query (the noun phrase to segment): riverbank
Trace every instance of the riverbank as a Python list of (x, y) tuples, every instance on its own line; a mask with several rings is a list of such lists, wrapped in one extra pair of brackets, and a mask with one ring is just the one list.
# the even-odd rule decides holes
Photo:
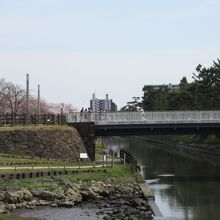
[(149, 136), (150, 139), (156, 139), (160, 141), (169, 141), (170, 143), (183, 144), (193, 147), (198, 147), (211, 150), (220, 150), (220, 138), (216, 135), (208, 135), (204, 136), (196, 135), (162, 135), (160, 136)]
[[(218, 161), (220, 158), (220, 150), (211, 147), (205, 146), (200, 146), (193, 144), (189, 144), (181, 142), (177, 142), (167, 141), (167, 138), (163, 139), (152, 137), (135, 137), (138, 139), (154, 144), (158, 145), (165, 146), (170, 149), (176, 150), (178, 152), (184, 152), (188, 154), (195, 155), (201, 157), (205, 159), (209, 159)], [(178, 139), (179, 138), (175, 139), (178, 140)]]
[(3, 213), (14, 211), (16, 209), (21, 209), (23, 208), (32, 209), (39, 206), (62, 207), (67, 207), (69, 208), (78, 207), (86, 203), (91, 203), (98, 209), (97, 216), (101, 215), (105, 219), (113, 219), (111, 218), (124, 219), (128, 218), (137, 219), (152, 219), (152, 212), (146, 198), (144, 198), (143, 193), (139, 186), (138, 182), (143, 180), (138, 173), (131, 175), (129, 166), (116, 165), (111, 168), (107, 169), (105, 173), (74, 174), (61, 177), (57, 177), (20, 180), (11, 180), (5, 181), (1, 180), (0, 185), (0, 212)]

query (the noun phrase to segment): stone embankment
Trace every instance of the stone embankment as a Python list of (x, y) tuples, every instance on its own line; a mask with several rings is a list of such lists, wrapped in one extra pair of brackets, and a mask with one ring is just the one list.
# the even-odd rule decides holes
[(75, 128), (68, 127), (50, 126), (38, 126), (36, 127), (33, 126), (29, 127), (22, 127), (0, 128), (0, 153), (6, 153), (20, 155), (35, 156), (40, 157), (57, 159), (62, 160), (69, 160), (73, 161), (75, 160), (79, 160), (80, 153), (86, 153), (86, 149), (80, 136)]
[(44, 189), (36, 189), (28, 190), (24, 188), (10, 189), (10, 188), (0, 191), (0, 213), (5, 213), (14, 209), (27, 208), (31, 209), (37, 206), (66, 207), (70, 207), (68, 208), (79, 206), (84, 203), (93, 203), (99, 210), (96, 215), (104, 216), (104, 220), (117, 219), (121, 219), (126, 220), (130, 219), (135, 220), (148, 219), (152, 219), (152, 212), (150, 207), (137, 183), (116, 183), (112, 180), (108, 182), (92, 181), (87, 182), (75, 183), (60, 177), (54, 177), (43, 181), (55, 182), (60, 186), (53, 191), (49, 191)]

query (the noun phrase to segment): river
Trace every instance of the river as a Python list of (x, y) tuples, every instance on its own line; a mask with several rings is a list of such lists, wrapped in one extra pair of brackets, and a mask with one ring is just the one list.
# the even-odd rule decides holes
[[(207, 160), (185, 153), (169, 149), (165, 146), (156, 146), (135, 138), (121, 139), (123, 138), (106, 138), (105, 142), (109, 148), (116, 152), (123, 148), (127, 149), (135, 155), (141, 164), (141, 171), (146, 181), (155, 195), (156, 204), (157, 204), (164, 217), (161, 218), (157, 217), (153, 218), (156, 220), (216, 220), (220, 219), (220, 165), (216, 162)], [(58, 220), (62, 218), (66, 220), (71, 219), (100, 219), (102, 216), (96, 216), (96, 209), (82, 209), (78, 208), (70, 209), (59, 209), (44, 208), (37, 210), (22, 211), (22, 215), (27, 216), (43, 217), (49, 220)]]
[(220, 167), (219, 163), (211, 161), (185, 153), (176, 151), (169, 149), (165, 146), (156, 146), (141, 140), (128, 138), (128, 141), (118, 140), (107, 141), (109, 145), (116, 151), (118, 145), (120, 149), (123, 146), (135, 155), (141, 164), (141, 171), (146, 181), (155, 195), (156, 204), (157, 204), (164, 217), (162, 218), (156, 217), (153, 219), (170, 220), (186, 220), (190, 219), (195, 220), (216, 220), (220, 219)]

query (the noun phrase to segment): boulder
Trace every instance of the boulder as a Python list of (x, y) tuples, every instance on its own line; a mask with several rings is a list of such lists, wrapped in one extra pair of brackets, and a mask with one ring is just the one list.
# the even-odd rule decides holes
[(0, 209), (0, 214), (4, 214), (8, 212), (6, 209)]
[(22, 188), (21, 190), (23, 194), (23, 199), (27, 201), (31, 201), (33, 197), (33, 196), (29, 190)]
[(40, 189), (36, 189), (38, 190), (32, 190), (32, 192), (33, 196), (38, 198), (41, 199), (49, 201), (52, 201), (58, 197), (55, 193), (48, 191)]
[(36, 206), (38, 202), (37, 200), (33, 199), (33, 200), (28, 202), (27, 204), (30, 206)]
[(59, 207), (63, 207), (70, 208), (74, 206), (76, 204), (72, 201), (66, 200), (62, 201), (58, 200), (55, 200), (53, 204), (53, 206), (57, 205)]
[(55, 194), (56, 194), (56, 198), (59, 199), (65, 199), (64, 190), (60, 187), (56, 189), (52, 192)]
[(23, 192), (21, 191), (6, 191), (4, 195), (4, 201), (5, 201), (12, 204), (20, 203), (23, 199)]
[(6, 206), (5, 205), (1, 200), (0, 203), (0, 208), (1, 210), (5, 210)]
[(52, 202), (51, 207), (56, 208), (54, 207), (58, 207), (59, 206), (55, 203), (53, 203)]
[(16, 204), (7, 204), (6, 207), (9, 211), (13, 211), (12, 210), (16, 209)]
[(74, 190), (76, 189), (69, 188), (65, 193), (66, 199), (70, 201), (72, 201), (78, 203), (82, 202), (82, 195), (81, 195), (79, 190)]
[(0, 201), (3, 201), (4, 200), (4, 196), (5, 192), (4, 191), (0, 191)]
[(79, 193), (81, 194), (83, 200), (96, 199), (96, 195), (91, 188), (88, 188), (83, 190)]
[(35, 204), (38, 206), (46, 206), (51, 205), (51, 202), (50, 201), (40, 200)]

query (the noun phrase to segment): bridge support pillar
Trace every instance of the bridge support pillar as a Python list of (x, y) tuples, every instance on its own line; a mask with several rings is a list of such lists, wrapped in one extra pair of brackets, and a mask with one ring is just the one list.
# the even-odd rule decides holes
[(95, 161), (95, 134), (94, 123), (92, 122), (82, 122), (78, 123), (71, 123), (72, 126), (76, 128), (80, 135), (83, 140), (85, 146), (89, 157), (92, 160), (90, 161)]

